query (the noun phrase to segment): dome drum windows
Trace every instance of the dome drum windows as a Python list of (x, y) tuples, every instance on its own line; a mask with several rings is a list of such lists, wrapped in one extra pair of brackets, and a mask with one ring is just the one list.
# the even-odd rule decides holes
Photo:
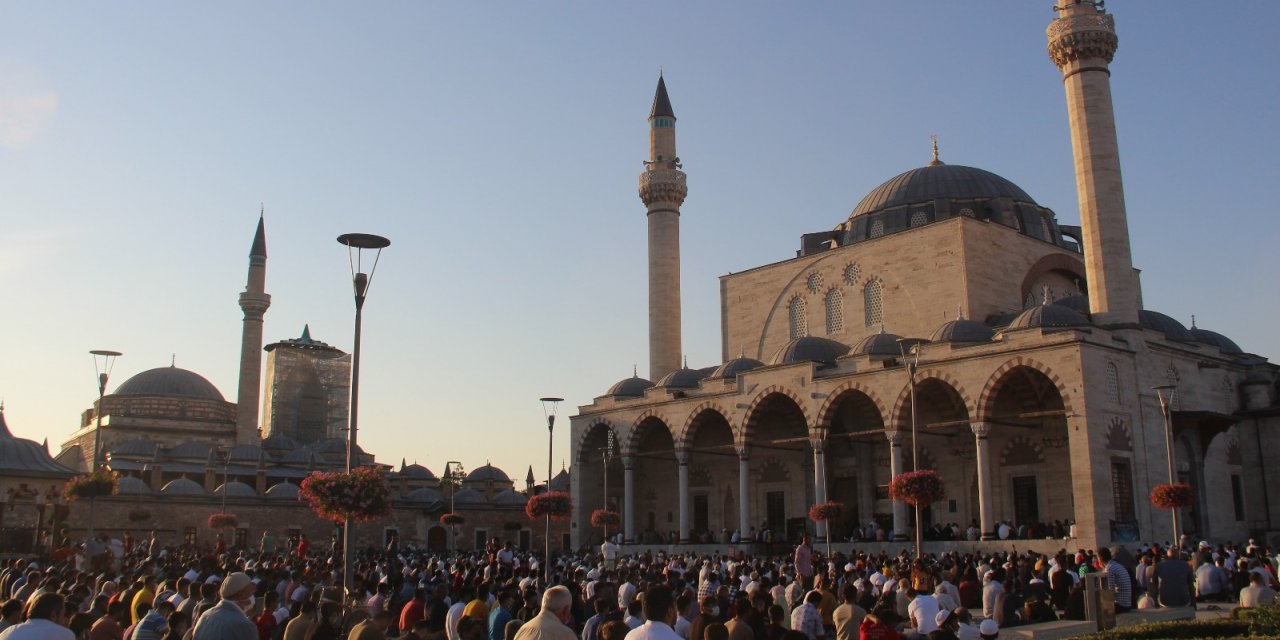
[(843, 297), (841, 291), (837, 288), (833, 287), (827, 293), (825, 297), (825, 308), (826, 334), (832, 334), (841, 332), (844, 328), (843, 321)]
[(870, 327), (883, 324), (883, 286), (881, 282), (878, 278), (873, 278), (866, 283), (863, 289), (865, 326)]
[(798, 295), (791, 299), (788, 304), (789, 326), (789, 335), (790, 339), (794, 339), (805, 336), (808, 332), (805, 300)]

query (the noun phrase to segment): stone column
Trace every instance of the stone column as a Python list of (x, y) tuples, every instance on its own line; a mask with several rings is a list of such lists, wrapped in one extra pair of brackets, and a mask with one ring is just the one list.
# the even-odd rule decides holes
[(858, 523), (860, 527), (864, 527), (874, 518), (874, 507), (876, 486), (875, 477), (875, 454), (870, 444), (858, 447), (856, 455), (858, 466), (857, 485), (858, 489)]
[(739, 528), (741, 537), (745, 540), (750, 530), (749, 499), (750, 478), (749, 473), (749, 452), (744, 448), (739, 454)]
[(996, 539), (994, 528), (994, 512), (992, 504), (992, 500), (989, 452), (989, 437), (990, 425), (985, 422), (976, 422), (971, 424), (971, 429), (975, 437), (976, 456), (975, 460), (977, 472), (981, 539), (986, 540)]
[[(890, 446), (890, 469), (891, 479), (904, 472), (902, 445), (905, 436), (898, 430), (890, 430), (885, 432)], [(907, 503), (899, 501), (893, 501), (893, 539), (899, 541), (908, 539), (907, 533)]]
[(622, 458), (624, 469), (624, 543), (635, 543), (635, 500), (634, 467), (635, 460), (633, 456), (625, 456)]
[[(823, 503), (827, 501), (826, 473), (824, 449), (824, 442), (821, 438), (810, 441), (813, 452), (814, 474), (815, 489), (814, 494), (816, 503)], [(829, 534), (827, 522), (818, 522), (815, 527), (817, 538), (824, 541)]]
[(690, 538), (690, 511), (689, 488), (689, 455), (688, 451), (678, 449), (675, 453), (678, 465), (679, 537), (679, 543), (687, 543)]

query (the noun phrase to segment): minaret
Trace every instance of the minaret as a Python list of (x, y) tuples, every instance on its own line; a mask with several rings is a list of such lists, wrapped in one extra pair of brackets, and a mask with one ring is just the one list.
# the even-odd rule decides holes
[(265, 293), (266, 262), (267, 258), (264, 217), (260, 216), (249, 258), (248, 276), (245, 291), (240, 294), (239, 303), (244, 315), (243, 322), (241, 360), (237, 405), (236, 443), (257, 443), (262, 439), (258, 423), (263, 339), (263, 322), (265, 313), (270, 305), (270, 296)]
[(1132, 262), (1110, 86), (1109, 66), (1118, 44), (1113, 17), (1105, 12), (1099, 0), (1059, 0), (1058, 16), (1047, 29), (1049, 56), (1063, 73), (1073, 152), (1085, 257), (1090, 311), (1100, 324), (1137, 324), (1141, 298), (1140, 287)]
[(680, 208), (687, 194), (686, 176), (676, 155), (675, 128), (676, 120), (661, 73), (649, 118), (650, 155), (639, 178), (639, 196), (647, 207), (648, 229), (650, 380), (657, 381), (667, 374), (680, 368), (681, 346), (679, 229)]

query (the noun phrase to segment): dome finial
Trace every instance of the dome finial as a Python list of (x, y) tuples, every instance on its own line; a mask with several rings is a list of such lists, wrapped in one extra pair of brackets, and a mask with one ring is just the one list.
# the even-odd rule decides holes
[(638, 378), (638, 365), (634, 364), (633, 365), (633, 378)]
[(177, 367), (176, 366), (176, 353), (172, 354), (171, 355), (171, 368)]
[(937, 134), (930, 135), (932, 146), (932, 160), (929, 164), (930, 167), (939, 166), (944, 164), (939, 158), (939, 151), (937, 142), (938, 138)]
[[(1191, 316), (1191, 329), (1195, 329), (1197, 328), (1196, 323), (1196, 317), (1193, 313)], [(0, 403), (0, 410), (2, 410), (2, 403)]]
[(964, 313), (962, 305), (957, 305), (957, 320), (964, 320)]

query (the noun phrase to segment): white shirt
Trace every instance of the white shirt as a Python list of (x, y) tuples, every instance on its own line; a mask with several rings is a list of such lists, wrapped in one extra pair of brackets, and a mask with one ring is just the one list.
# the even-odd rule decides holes
[(460, 640), (458, 633), (458, 625), (466, 605), (464, 602), (458, 602), (451, 606), (446, 615), (446, 632), (448, 640)]
[(682, 616), (677, 616), (676, 622), (674, 628), (674, 630), (678, 636), (684, 640), (688, 640), (691, 630), (691, 622)]
[(656, 621), (646, 621), (644, 624), (631, 630), (625, 637), (625, 640), (680, 640), (680, 636), (668, 625), (662, 622)]
[(939, 601), (932, 595), (922, 594), (916, 596), (907, 607), (908, 615), (914, 622), (916, 631), (922, 635), (926, 635), (937, 629), (936, 617), (939, 612)]
[(626, 610), (634, 599), (637, 593), (637, 586), (629, 582), (625, 582), (618, 588), (618, 601), (620, 609)]
[(75, 640), (75, 634), (69, 629), (59, 625), (47, 619), (39, 618), (33, 618), (25, 622), (11, 626), (0, 634), (0, 640)]

